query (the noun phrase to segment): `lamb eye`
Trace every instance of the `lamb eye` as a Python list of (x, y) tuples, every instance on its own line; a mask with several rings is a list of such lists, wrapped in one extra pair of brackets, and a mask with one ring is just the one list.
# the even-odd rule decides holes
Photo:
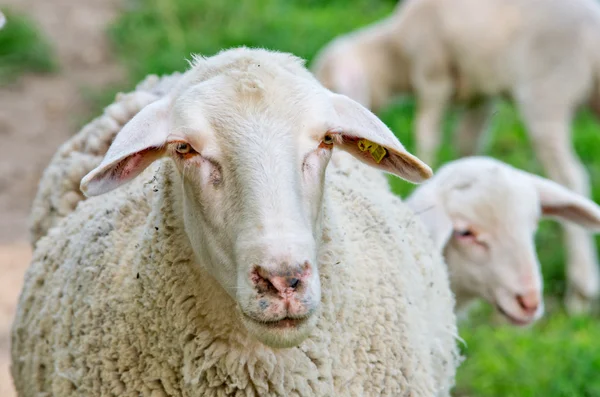
[(322, 142), (327, 145), (332, 145), (334, 142), (333, 136), (329, 134), (326, 134), (323, 138)]
[(182, 142), (178, 143), (176, 147), (176, 151), (180, 154), (186, 154), (190, 153), (191, 149), (191, 146), (187, 143)]
[(466, 229), (468, 230), (456, 230), (454, 233), (459, 237), (465, 238), (474, 237), (474, 233), (470, 230)]

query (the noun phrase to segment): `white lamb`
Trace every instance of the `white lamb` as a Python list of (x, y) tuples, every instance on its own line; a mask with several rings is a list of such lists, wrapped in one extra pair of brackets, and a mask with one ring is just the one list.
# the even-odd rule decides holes
[[(585, 196), (591, 195), (588, 177), (573, 148), (570, 137), (570, 122), (578, 106), (588, 104), (600, 115), (600, 4), (594, 0), (407, 0), (400, 3), (393, 14), (385, 20), (336, 39), (324, 48), (311, 66), (321, 82), (335, 92), (344, 94), (377, 111), (395, 96), (404, 93), (415, 93), (418, 107), (415, 125), (417, 147), (416, 154), (427, 163), (433, 163), (440, 141), (440, 124), (445, 110), (451, 102), (464, 105), (464, 114), (458, 126), (456, 140), (461, 156), (474, 154), (482, 140), (482, 133), (493, 108), (492, 99), (504, 95), (514, 100), (522, 115), (538, 158), (551, 179)], [(566, 225), (568, 294), (567, 306), (572, 312), (585, 311), (600, 292), (600, 277), (594, 240), (584, 229), (574, 225)]]
[(449, 395), (458, 359), (453, 300), (443, 262), (421, 224), (393, 222), (412, 213), (389, 192), (356, 190), (351, 171), (327, 167), (333, 146), (346, 151), (366, 163), (418, 183), (432, 174), (427, 166), (408, 153), (381, 121), (354, 101), (324, 89), (294, 56), (260, 50), (234, 49), (207, 59), (198, 59), (168, 94), (146, 106), (118, 133), (100, 165), (83, 178), (81, 188), (89, 197), (37, 242), (32, 265), (28, 270), (12, 333), (13, 375), (19, 395), (170, 396), (317, 396), (350, 395), (420, 396)]
[(600, 231), (600, 207), (590, 200), (552, 181), (523, 171), (491, 158), (481, 157), (469, 157), (448, 163), (439, 169), (434, 177), (416, 189), (406, 202), (424, 222), (434, 241), (435, 246), (443, 253), (448, 266), (451, 286), (457, 300), (457, 309), (462, 310), (475, 298), (482, 298), (490, 303), (513, 324), (527, 324), (539, 318), (543, 313), (542, 280), (534, 243), (534, 236), (540, 217), (549, 217), (572, 222), (596, 231)]

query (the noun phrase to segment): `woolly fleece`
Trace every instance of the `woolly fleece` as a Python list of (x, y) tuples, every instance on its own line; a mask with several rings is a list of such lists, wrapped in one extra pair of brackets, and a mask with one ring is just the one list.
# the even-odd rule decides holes
[[(81, 202), (72, 213), (60, 214), (48, 223), (57, 226), (38, 242), (33, 261), (27, 273), (12, 334), (13, 376), (20, 396), (48, 395), (147, 396), (295, 395), (300, 396), (355, 395), (418, 396), (449, 395), (458, 361), (453, 297), (449, 289), (445, 265), (412, 212), (389, 192), (358, 189), (356, 182), (367, 175), (383, 177), (344, 153), (335, 153), (335, 165), (329, 166), (325, 196), (325, 239), (319, 263), (323, 294), (320, 321), (312, 336), (295, 349), (271, 349), (250, 338), (239, 321), (234, 302), (202, 268), (190, 260), (193, 256), (178, 213), (182, 204), (174, 192), (182, 188), (170, 159), (160, 160), (147, 169), (136, 181), (105, 195)], [(111, 139), (86, 140), (84, 130), (60, 148), (65, 154), (70, 144), (85, 154), (85, 145), (108, 148)], [(101, 161), (102, 149), (83, 162), (82, 175)], [(85, 159), (72, 153), (66, 161)], [(61, 182), (60, 172), (51, 177)]]

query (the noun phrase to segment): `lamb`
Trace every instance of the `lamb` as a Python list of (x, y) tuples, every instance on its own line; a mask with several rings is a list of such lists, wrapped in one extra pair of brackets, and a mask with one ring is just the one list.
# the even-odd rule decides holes
[[(332, 91), (347, 95), (375, 112), (397, 95), (415, 93), (418, 107), (415, 123), (417, 155), (427, 163), (432, 164), (440, 142), (440, 124), (446, 107), (452, 102), (463, 105), (464, 113), (456, 132), (457, 149), (461, 156), (472, 155), (480, 149), (495, 97), (507, 96), (517, 105), (528, 129), (533, 147), (549, 178), (585, 196), (591, 196), (588, 177), (573, 148), (570, 138), (570, 122), (579, 105), (587, 104), (600, 116), (600, 5), (595, 0), (546, 0), (542, 2), (535, 0), (407, 0), (400, 3), (392, 15), (380, 22), (335, 39), (316, 56), (312, 69), (320, 81)], [(584, 229), (574, 225), (566, 225), (568, 295), (566, 299), (567, 308), (574, 313), (587, 311), (600, 292), (600, 276), (595, 244), (592, 238)]]
[(512, 324), (525, 325), (537, 320), (543, 313), (542, 280), (534, 243), (534, 237), (539, 217), (549, 217), (575, 223), (595, 231), (600, 231), (600, 207), (592, 201), (550, 180), (531, 174), (489, 157), (468, 157), (445, 164), (437, 171), (434, 177), (418, 187), (406, 201), (424, 223), (439, 251), (443, 252), (450, 276), (451, 287), (455, 295), (458, 312), (464, 311), (475, 298), (482, 298), (490, 303)]
[(406, 151), (385, 125), (358, 103), (324, 89), (293, 55), (263, 50), (240, 48), (225, 51), (209, 58), (196, 58), (191, 67), (164, 96), (148, 104), (119, 131), (100, 164), (83, 178), (80, 187), (87, 197), (36, 242), (32, 266), (28, 269), (12, 332), (13, 375), (19, 396), (49, 395), (240, 396), (272, 395), (307, 396), (345, 395), (422, 396), (448, 396), (459, 360), (453, 302), (444, 262), (421, 223), (388, 221), (412, 214), (393, 194), (356, 189), (350, 171), (326, 166), (334, 150), (343, 150), (362, 162), (354, 161), (357, 167), (374, 167), (418, 183), (432, 176), (429, 167)]

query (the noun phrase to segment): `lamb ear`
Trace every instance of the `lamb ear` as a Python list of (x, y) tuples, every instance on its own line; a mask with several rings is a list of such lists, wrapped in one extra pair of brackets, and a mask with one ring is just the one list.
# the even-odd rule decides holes
[(171, 102), (170, 97), (165, 97), (146, 106), (119, 131), (107, 152), (100, 165), (88, 173), (82, 180), (80, 186), (81, 191), (88, 197), (99, 195), (112, 190), (132, 180), (154, 161), (165, 154), (165, 146), (169, 132), (169, 121)]
[(447, 213), (436, 188), (435, 179), (418, 187), (405, 202), (415, 213), (421, 220), (430, 234), (436, 248), (439, 252), (443, 252), (443, 250), (450, 238), (453, 230), (453, 225), (451, 220)]
[(573, 222), (597, 232), (600, 231), (600, 207), (590, 199), (578, 194), (559, 184), (550, 180), (534, 175), (528, 174), (538, 193), (540, 200), (542, 215), (546, 217)]
[(330, 93), (332, 102), (339, 117), (340, 126), (335, 132), (339, 130), (340, 136), (335, 141), (335, 146), (348, 152), (361, 161), (365, 163), (414, 183), (419, 183), (431, 177), (432, 173), (431, 168), (415, 156), (408, 152), (390, 130), (378, 117), (355, 101), (343, 95)]

